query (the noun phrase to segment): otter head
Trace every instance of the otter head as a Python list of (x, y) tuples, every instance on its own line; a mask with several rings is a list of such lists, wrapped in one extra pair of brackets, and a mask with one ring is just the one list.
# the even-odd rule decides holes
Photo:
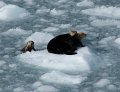
[(85, 37), (86, 37), (87, 34), (83, 32), (79, 32), (81, 33), (78, 33), (81, 39)]
[(26, 47), (29, 48), (35, 47), (34, 46), (34, 42), (32, 41), (28, 41)]
[(86, 37), (87, 34), (83, 32), (79, 32), (81, 33), (78, 33), (74, 36), (78, 39), (81, 40)]
[(21, 51), (24, 53), (28, 51), (31, 52), (32, 50), (36, 51), (34, 47), (34, 42), (32, 41), (28, 41), (27, 44)]

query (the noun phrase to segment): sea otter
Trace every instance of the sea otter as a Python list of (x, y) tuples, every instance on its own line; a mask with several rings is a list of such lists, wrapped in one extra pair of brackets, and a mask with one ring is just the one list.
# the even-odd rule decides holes
[(34, 47), (34, 42), (32, 41), (28, 41), (27, 44), (21, 51), (24, 53), (28, 51), (31, 52), (32, 50), (36, 51), (36, 49)]
[(78, 54), (74, 51), (76, 50), (80, 47), (84, 47), (86, 45), (83, 45), (81, 41), (86, 35), (86, 33), (82, 32), (78, 33), (75, 31), (71, 31), (70, 33), (59, 35), (54, 38), (51, 40), (49, 42), (47, 46), (47, 48), (48, 52), (56, 54), (64, 54), (71, 55)]

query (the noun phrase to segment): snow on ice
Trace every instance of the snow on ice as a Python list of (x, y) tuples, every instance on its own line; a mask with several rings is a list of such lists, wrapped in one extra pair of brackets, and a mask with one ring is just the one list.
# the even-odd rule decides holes
[(0, 20), (7, 21), (15, 20), (22, 19), (28, 16), (29, 15), (31, 14), (25, 9), (15, 5), (10, 4), (8, 5), (3, 6), (5, 7), (0, 8)]
[[(96, 67), (96, 63), (99, 62), (100, 64), (100, 62), (96, 55), (94, 55), (94, 53), (87, 47), (83, 47), (85, 48), (82, 48), (77, 51), (78, 53), (79, 54), (68, 56), (70, 55), (60, 55), (49, 53), (45, 50), (39, 51), (38, 51), (30, 53), (29, 52), (18, 55), (17, 58), (18, 60), (23, 62), (26, 63), (37, 66), (43, 68), (47, 69), (56, 70), (67, 72), (76, 73), (83, 72), (87, 71), (85, 72), (90, 72), (90, 70), (95, 68)], [(97, 67), (99, 67), (98, 65)]]

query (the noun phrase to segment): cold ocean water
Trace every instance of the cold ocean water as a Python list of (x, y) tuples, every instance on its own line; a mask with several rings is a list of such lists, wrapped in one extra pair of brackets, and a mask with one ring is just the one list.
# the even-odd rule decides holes
[[(118, 0), (0, 0), (0, 92), (120, 92), (120, 1)], [(48, 41), (57, 35), (64, 33), (70, 32), (70, 29), (74, 29), (80, 32), (82, 31), (87, 33), (87, 37), (83, 40), (86, 47), (79, 49), (77, 55), (67, 56), (69, 55), (57, 55), (48, 53), (46, 49)], [(35, 44), (36, 52), (27, 53), (21, 54), (20, 50), (24, 47), (27, 41), (32, 40), (36, 43)]]

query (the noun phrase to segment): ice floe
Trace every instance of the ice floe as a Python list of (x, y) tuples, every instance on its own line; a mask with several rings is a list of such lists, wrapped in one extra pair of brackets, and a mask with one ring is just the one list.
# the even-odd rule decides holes
[(8, 30), (8, 31), (1, 33), (2, 35), (7, 36), (13, 37), (15, 36), (28, 35), (29, 35), (33, 32), (31, 31), (24, 30), (18, 27), (17, 28), (11, 29)]
[(50, 13), (51, 15), (56, 16), (62, 15), (66, 12), (63, 10), (56, 10), (55, 8), (51, 10)]
[(109, 7), (103, 6), (98, 7), (100, 6), (97, 6), (97, 7), (83, 10), (81, 12), (84, 14), (90, 15), (103, 17), (107, 17), (116, 19), (120, 19), (120, 7), (116, 7), (110, 6)]
[(45, 50), (38, 51), (30, 53), (29, 52), (18, 55), (17, 58), (19, 61), (33, 65), (36, 65), (34, 66), (42, 68), (47, 69), (56, 70), (72, 73), (86, 72), (90, 72), (92, 68), (93, 69), (96, 69), (96, 66), (99, 67), (98, 64), (98, 62), (100, 66), (100, 62), (98, 58), (88, 47), (83, 47), (85, 48), (82, 48), (77, 51), (79, 53), (75, 55), (60, 55), (49, 53)]
[(40, 8), (36, 10), (36, 14), (44, 14), (50, 12), (50, 9), (47, 8), (43, 6), (43, 7)]
[(77, 3), (76, 5), (79, 7), (90, 7), (94, 6), (94, 3), (92, 1), (88, 0), (84, 0), (82, 1)]
[(100, 88), (104, 87), (110, 84), (110, 80), (106, 79), (101, 79), (95, 83), (94, 86)]
[(42, 46), (47, 44), (54, 36), (52, 34), (40, 32), (36, 32), (34, 33), (25, 40), (25, 42), (27, 42), (31, 40), (34, 41), (36, 46)]
[(0, 66), (3, 66), (6, 62), (2, 60), (0, 60)]
[(48, 32), (54, 32), (59, 30), (59, 28), (55, 27), (48, 27), (44, 29), (43, 30), (43, 31)]
[(6, 5), (8, 5), (2, 1), (0, 1), (0, 8)]
[(36, 81), (38, 82), (33, 83), (32, 87), (35, 88), (37, 88), (43, 85), (42, 84), (40, 81)]
[(39, 92), (58, 92), (59, 90), (52, 86), (46, 85), (42, 85), (44, 86), (40, 86), (39, 89), (38, 87), (36, 91)]
[(8, 5), (3, 6), (5, 7), (0, 8), (0, 20), (7, 21), (15, 20), (22, 19), (28, 16), (29, 15), (31, 14), (25, 9), (15, 5), (10, 4)]
[(79, 75), (75, 76), (74, 75), (70, 75), (57, 71), (53, 71), (48, 73), (47, 73), (43, 75), (42, 75), (40, 79), (45, 82), (56, 84), (66, 85), (70, 85), (79, 84), (83, 81), (84, 81), (86, 77), (83, 77)]
[(109, 19), (96, 19), (92, 21), (91, 24), (92, 26), (101, 27), (105, 26), (103, 27), (108, 26), (114, 26), (118, 27), (120, 25), (120, 21), (118, 20), (111, 19), (113, 20)]

